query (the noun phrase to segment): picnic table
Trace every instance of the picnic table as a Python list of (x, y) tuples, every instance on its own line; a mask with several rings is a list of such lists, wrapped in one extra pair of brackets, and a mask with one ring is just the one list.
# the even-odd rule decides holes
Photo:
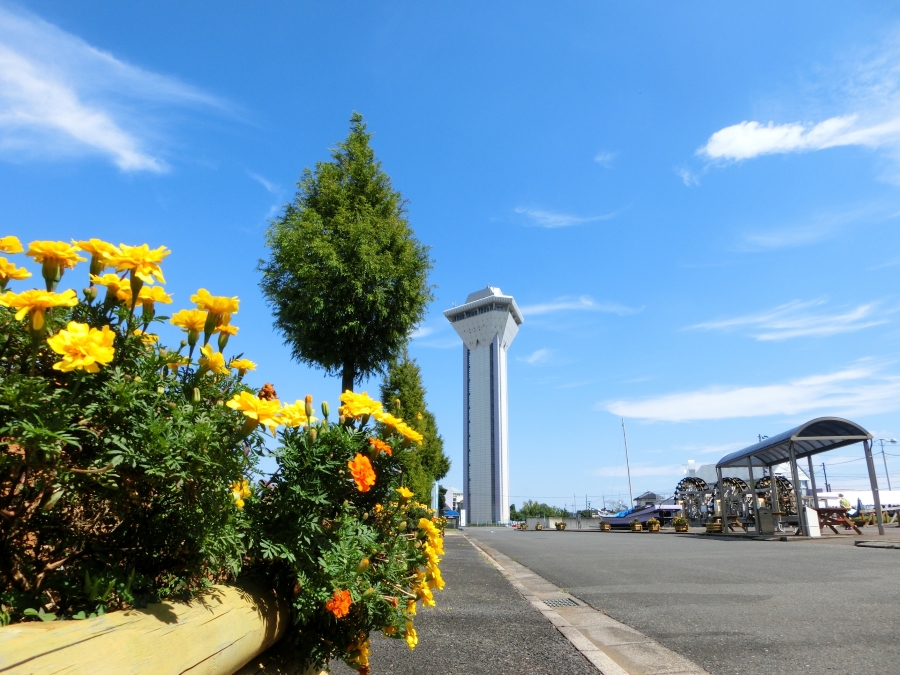
[(848, 513), (849, 509), (842, 507), (821, 507), (816, 510), (819, 518), (820, 528), (829, 527), (838, 535), (838, 531), (834, 525), (838, 525), (855, 530), (857, 534), (863, 534), (853, 521), (849, 518)]

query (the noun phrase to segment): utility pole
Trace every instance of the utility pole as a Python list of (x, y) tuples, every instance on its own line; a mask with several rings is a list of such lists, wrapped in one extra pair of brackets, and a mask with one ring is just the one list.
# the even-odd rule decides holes
[(627, 443), (627, 438), (624, 418), (622, 418), (623, 437), (624, 441), (626, 458), (626, 464), (628, 477), (630, 501), (629, 505), (629, 509), (634, 507), (634, 501), (633, 494), (630, 471), (630, 464)]
[(897, 443), (897, 439), (889, 439), (880, 438), (874, 440), (880, 443), (887, 480), (888, 486), (888, 490), (891, 490), (890, 476), (886, 459), (886, 455), (884, 449), (884, 445), (886, 441), (893, 444)]
[(831, 492), (830, 484), (828, 483), (827, 474), (825, 466), (825, 465), (824, 461), (822, 464), (823, 474), (825, 482), (826, 492)]

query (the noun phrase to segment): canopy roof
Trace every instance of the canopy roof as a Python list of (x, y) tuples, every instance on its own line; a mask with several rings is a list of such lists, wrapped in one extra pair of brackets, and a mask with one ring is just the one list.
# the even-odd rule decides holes
[(872, 435), (860, 426), (848, 420), (835, 417), (823, 417), (814, 419), (797, 427), (725, 456), (717, 464), (717, 468), (747, 466), (748, 457), (754, 466), (771, 466), (789, 461), (790, 457), (790, 445), (792, 444), (797, 459), (867, 440), (871, 441)]

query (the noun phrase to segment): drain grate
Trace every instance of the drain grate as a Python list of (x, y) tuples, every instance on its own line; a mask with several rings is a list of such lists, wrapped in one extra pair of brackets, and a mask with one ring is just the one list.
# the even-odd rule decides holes
[(559, 598), (555, 599), (551, 599), (542, 601), (549, 607), (561, 607), (578, 606), (578, 603), (574, 600), (570, 598)]

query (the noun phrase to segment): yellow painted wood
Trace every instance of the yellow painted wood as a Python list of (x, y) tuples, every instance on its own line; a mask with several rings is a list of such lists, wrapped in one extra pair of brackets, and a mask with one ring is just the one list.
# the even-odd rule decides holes
[(150, 605), (146, 608), (116, 612), (97, 618), (78, 621), (32, 622), (0, 627), (0, 675), (23, 675), (78, 674), (107, 675), (150, 674), (231, 675), (280, 639), (289, 624), (288, 603), (278, 600), (269, 590), (243, 585), (239, 586), (214, 586), (200, 598), (184, 603), (169, 602)]

